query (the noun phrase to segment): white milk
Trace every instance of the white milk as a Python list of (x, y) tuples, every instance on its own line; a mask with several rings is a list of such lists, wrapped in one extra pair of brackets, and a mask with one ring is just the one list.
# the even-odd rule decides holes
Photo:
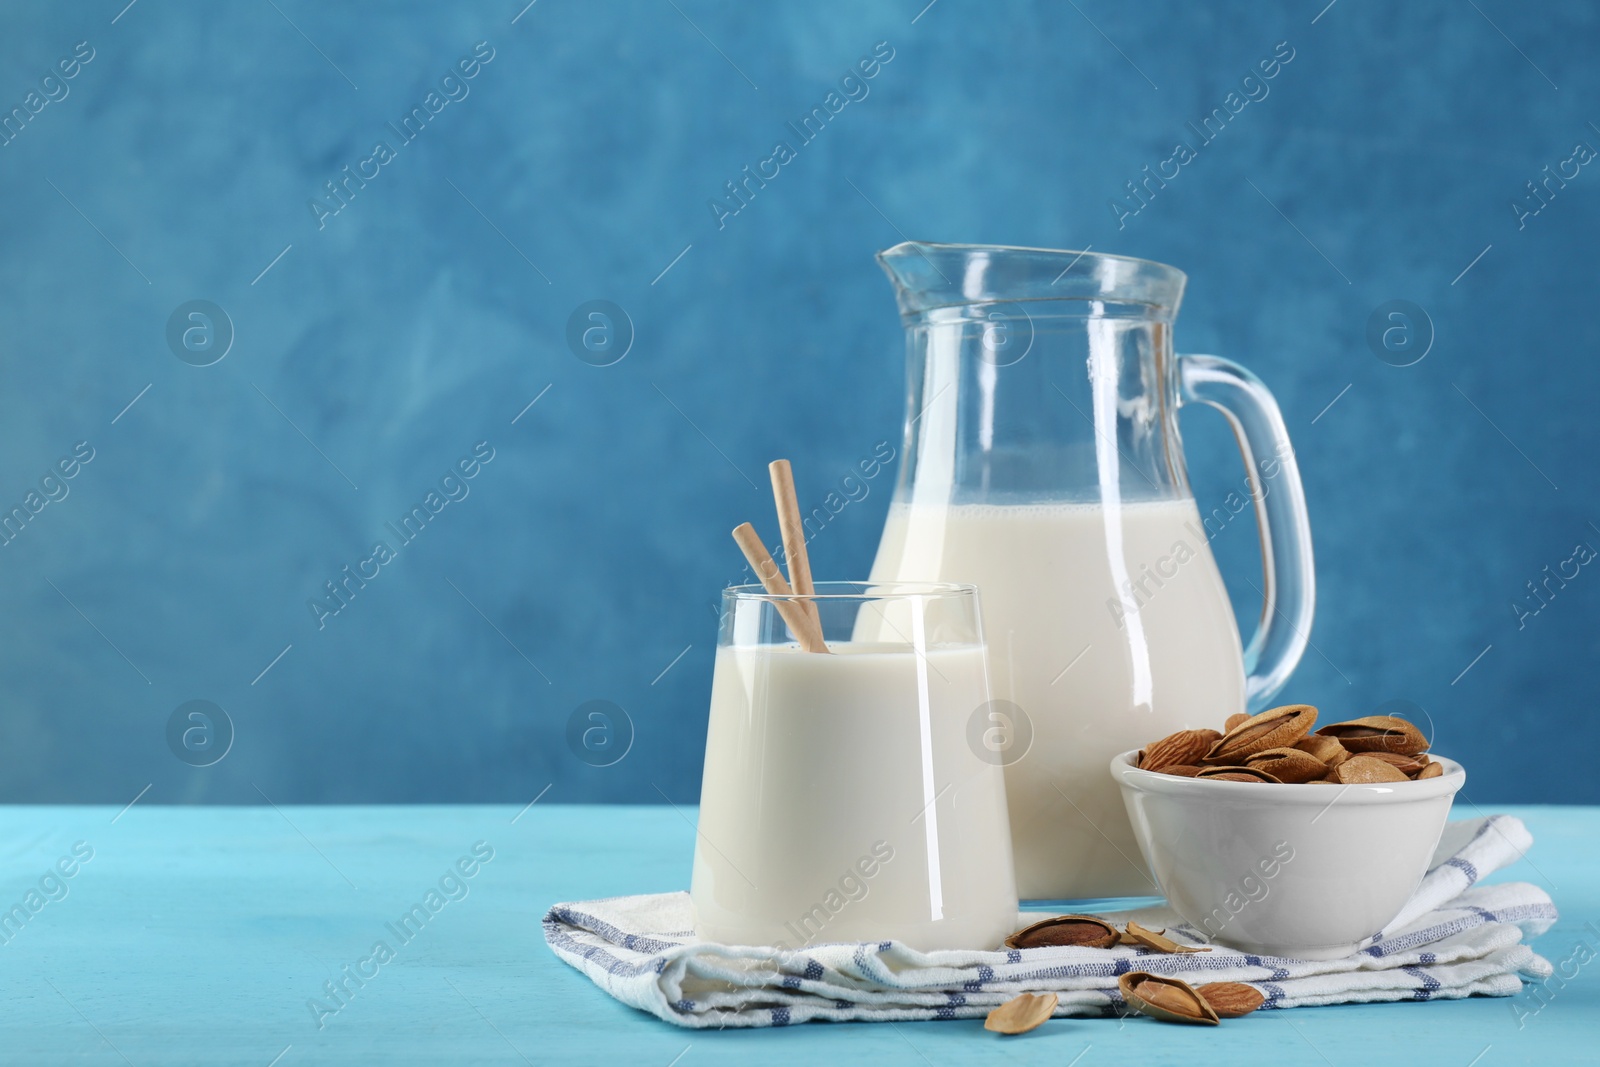
[(1231, 607), (1192, 499), (1124, 504), (1119, 510), (1091, 504), (892, 506), (872, 575), (872, 580), (937, 580), (978, 584), (995, 696), (1018, 704), (1033, 725), (1032, 749), (1005, 770), (1019, 893), (1026, 899), (1158, 894), (1141, 857), (1121, 798), (1107, 768), (1112, 756), (1185, 728), (1219, 728), (1227, 716), (1245, 708), (1240, 640)]
[(904, 648), (840, 642), (826, 655), (802, 652), (794, 647), (718, 648), (691, 891), (700, 938), (726, 943), (788, 947), (839, 941), (898, 939), (918, 949), (994, 949), (1015, 928), (1017, 914), (1002, 768), (980, 760), (966, 744), (966, 725), (974, 709), (988, 700), (984, 657), (978, 645), (935, 649), (923, 658)]

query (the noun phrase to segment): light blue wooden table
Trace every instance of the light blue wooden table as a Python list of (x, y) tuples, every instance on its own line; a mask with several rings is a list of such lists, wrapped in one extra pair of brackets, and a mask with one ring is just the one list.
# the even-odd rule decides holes
[[(1002, 1040), (975, 1021), (811, 1026), (708, 1034), (680, 1030), (615, 1003), (545, 949), (538, 920), (552, 901), (682, 888), (689, 875), (693, 809), (550, 806), (543, 802), (521, 813), (514, 807), (131, 808), (11, 807), (0, 814), (0, 938), (0, 1063), (13, 1064), (251, 1065), (580, 1063), (686, 1067), (715, 1063), (1033, 1064), (1160, 1064), (1471, 1065), (1600, 1063), (1600, 808), (1506, 808), (1526, 820), (1537, 840), (1528, 860), (1496, 877), (1535, 881), (1553, 894), (1564, 918), (1536, 947), (1575, 976), (1533, 997), (1266, 1012), (1213, 1029), (1176, 1027), (1145, 1020), (1055, 1020), (1030, 1035)], [(432, 888), (438, 911), (394, 930)], [(337, 979), (350, 991), (340, 1007), (323, 985)], [(387, 961), (371, 956), (380, 939), (395, 950)]]

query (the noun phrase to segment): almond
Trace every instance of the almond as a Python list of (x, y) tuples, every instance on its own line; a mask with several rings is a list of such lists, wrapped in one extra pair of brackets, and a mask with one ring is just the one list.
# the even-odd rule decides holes
[(1324, 777), (1328, 772), (1328, 767), (1314, 756), (1297, 748), (1284, 747), (1265, 750), (1247, 757), (1246, 764), (1250, 769), (1266, 772), (1281, 782), (1296, 783), (1311, 781)]
[(1437, 761), (1432, 761), (1413, 776), (1414, 780), (1420, 780), (1439, 777), (1444, 773), (1442, 764)]
[(1353, 756), (1333, 770), (1333, 775), (1343, 784), (1366, 784), (1407, 781), (1407, 776), (1395, 767), (1370, 755), (1361, 754)]
[(1173, 765), (1193, 765), (1198, 763), (1222, 736), (1218, 731), (1210, 729), (1180, 730), (1147, 747), (1139, 766), (1144, 769), (1159, 771)]
[(1265, 996), (1251, 985), (1235, 982), (1220, 982), (1200, 986), (1195, 992), (1222, 1018), (1238, 1018), (1253, 1012), (1265, 1002)]
[(1225, 721), (1225, 731), (1230, 731), (1239, 725), (1247, 721), (1251, 716), (1247, 713), (1241, 712), (1229, 716)]
[(1159, 773), (1176, 776), (1185, 777), (1194, 777), (1198, 775), (1203, 768), (1195, 765), (1170, 765), (1160, 769)]
[(1370, 716), (1329, 725), (1317, 731), (1319, 735), (1337, 738), (1351, 753), (1386, 752), (1404, 755), (1413, 755), (1424, 752), (1430, 747), (1429, 742), (1415, 725), (1403, 719), (1390, 716)]
[(1240, 782), (1269, 783), (1277, 784), (1280, 780), (1267, 771), (1247, 766), (1218, 766), (1205, 768), (1198, 773), (1197, 779)]
[(1005, 939), (1004, 946), (1012, 948), (1027, 948), (1065, 946), (1087, 946), (1107, 949), (1120, 941), (1119, 931), (1109, 923), (1091, 915), (1064, 915), (1033, 923)]
[(1306, 752), (1313, 756), (1329, 768), (1333, 767), (1349, 758), (1350, 754), (1336, 738), (1319, 735), (1309, 735), (1296, 742), (1294, 747)]
[(1430, 761), (1426, 753), (1414, 756), (1408, 755), (1402, 755), (1390, 752), (1375, 751), (1365, 754), (1389, 764), (1399, 770), (1408, 777), (1413, 777), (1425, 767)]
[(1237, 763), (1249, 755), (1272, 748), (1292, 746), (1309, 732), (1316, 719), (1316, 709), (1308, 705), (1287, 705), (1265, 711), (1239, 724), (1222, 736), (1206, 755), (1206, 762), (1221, 764)]
[(1056, 994), (1050, 993), (1039, 995), (1024, 993), (991, 1010), (986, 1018), (984, 1029), (1008, 1035), (1027, 1032), (1041, 1025), (1050, 1018), (1059, 1002)]
[(1119, 977), (1118, 986), (1123, 998), (1131, 1008), (1158, 1020), (1188, 1024), (1219, 1025), (1218, 1013), (1191, 986), (1179, 979), (1162, 977), (1143, 972), (1129, 972)]

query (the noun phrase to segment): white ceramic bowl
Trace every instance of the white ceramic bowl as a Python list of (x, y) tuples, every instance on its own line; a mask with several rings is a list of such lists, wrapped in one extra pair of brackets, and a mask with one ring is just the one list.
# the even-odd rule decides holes
[(1306, 959), (1332, 959), (1350, 954), (1397, 916), (1425, 874), (1441, 836), (1455, 793), (1465, 784), (1465, 772), (1455, 761), (1437, 758), (1446, 773), (1428, 780), (1362, 785), (1245, 783), (1176, 777), (1135, 768), (1136, 750), (1115, 756), (1109, 768), (1119, 784), (1142, 853), (1172, 908), (1214, 941), (1252, 953)]

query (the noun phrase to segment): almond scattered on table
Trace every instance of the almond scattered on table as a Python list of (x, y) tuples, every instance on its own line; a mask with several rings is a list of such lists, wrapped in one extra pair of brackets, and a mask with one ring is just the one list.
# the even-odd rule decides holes
[(1265, 996), (1251, 985), (1235, 982), (1219, 982), (1200, 986), (1196, 991), (1221, 1018), (1238, 1018), (1253, 1012), (1265, 1002)]
[(1135, 765), (1141, 769), (1174, 776), (1247, 783), (1371, 784), (1434, 778), (1444, 774), (1443, 766), (1428, 755), (1429, 741), (1414, 724), (1393, 716), (1370, 716), (1324, 726), (1313, 733), (1318, 709), (1308, 705), (1285, 705), (1250, 716), (1241, 713), (1227, 717), (1225, 732), (1187, 728), (1141, 748)]
[(1050, 1018), (1059, 1002), (1057, 995), (1052, 993), (1038, 995), (1023, 993), (992, 1010), (985, 1019), (984, 1029), (1004, 1034), (1018, 1034), (1029, 1031), (1041, 1025)]

